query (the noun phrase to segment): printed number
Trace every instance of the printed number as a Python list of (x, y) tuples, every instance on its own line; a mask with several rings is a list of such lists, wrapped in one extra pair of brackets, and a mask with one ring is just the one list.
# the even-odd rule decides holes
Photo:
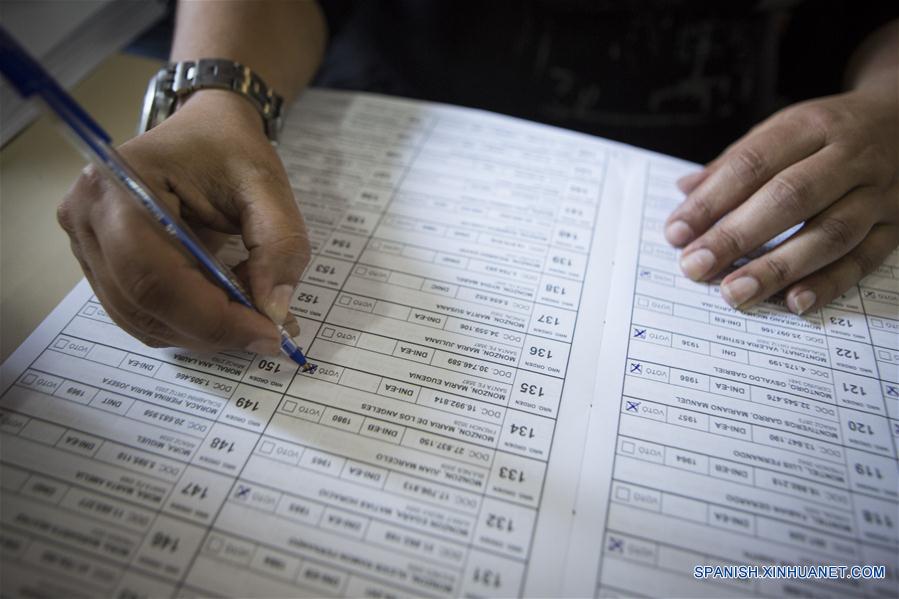
[(559, 326), (560, 322), (559, 318), (550, 315), (544, 314), (538, 318), (538, 322), (552, 326)]
[(861, 512), (866, 523), (885, 528), (894, 528), (895, 524), (893, 518), (888, 514), (873, 511), (865, 509)]
[(871, 477), (875, 478), (879, 480), (883, 479), (883, 475), (880, 469), (875, 466), (871, 466), (867, 464), (859, 463), (855, 463), (854, 468), (857, 473), (862, 476)]
[(511, 434), (517, 434), (522, 437), (534, 438), (535, 434), (533, 429), (531, 427), (524, 425), (518, 425), (512, 422), (510, 429)]
[(848, 424), (850, 431), (862, 433), (870, 435), (874, 434), (872, 427), (868, 424), (858, 421), (849, 421)]
[(230, 453), (234, 451), (234, 442), (218, 437), (214, 437), (211, 442), (211, 448), (216, 450), (223, 451)]
[(849, 319), (838, 317), (831, 316), (829, 319), (832, 325), (843, 326), (849, 328), (853, 328), (853, 324)]
[(251, 400), (244, 397), (239, 397), (236, 402), (236, 407), (252, 411), (257, 411), (260, 403), (256, 400)]
[(474, 570), (472, 580), (475, 582), (487, 587), (499, 588), (501, 585), (501, 578), (499, 573), (490, 569), (478, 567)]
[(490, 513), (487, 518), (486, 525), (490, 528), (494, 528), (502, 531), (511, 532), (513, 531), (513, 523), (512, 519), (505, 516), (501, 516), (496, 514)]
[(314, 305), (319, 302), (319, 296), (315, 294), (307, 293), (300, 293), (298, 296), (298, 301)]
[(859, 355), (857, 351), (845, 348), (841, 348), (837, 347), (836, 349), (836, 353), (838, 357), (850, 358), (855, 360), (859, 360)]
[(188, 482), (181, 490), (181, 494), (190, 497), (198, 497), (201, 499), (205, 499), (208, 491), (208, 487), (194, 482)]
[(499, 471), (499, 477), (510, 481), (523, 483), (525, 479), (523, 471), (513, 468), (502, 466)]
[(552, 358), (552, 351), (543, 347), (531, 346), (529, 350), (530, 355), (550, 359)]
[(544, 397), (544, 390), (542, 386), (534, 384), (521, 383), (520, 388), (520, 392), (529, 395), (534, 395), (538, 397)]
[(259, 361), (258, 366), (261, 370), (264, 370), (268, 372), (277, 373), (280, 371), (280, 364), (270, 360), (263, 359)]
[(564, 286), (548, 283), (545, 286), (545, 291), (552, 294), (559, 295), (566, 295), (566, 289)]
[(844, 391), (852, 394), (857, 395), (866, 396), (867, 394), (863, 386), (855, 384), (848, 384), (844, 382), (842, 385)]
[(173, 537), (162, 532), (157, 531), (151, 539), (151, 547), (162, 550), (166, 550), (173, 554), (177, 550), (180, 540), (178, 537)]
[(332, 266), (330, 266), (323, 264), (317, 264), (315, 270), (316, 272), (328, 275), (332, 275), (336, 273), (336, 269)]

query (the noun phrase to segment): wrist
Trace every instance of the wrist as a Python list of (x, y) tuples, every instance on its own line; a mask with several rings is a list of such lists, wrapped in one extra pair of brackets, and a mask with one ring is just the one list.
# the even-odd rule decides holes
[(265, 137), (265, 123), (260, 113), (250, 101), (242, 96), (227, 90), (213, 89), (201, 89), (193, 92), (180, 101), (174, 114), (182, 113), (198, 119), (214, 119), (214, 126), (236, 127), (257, 133)]

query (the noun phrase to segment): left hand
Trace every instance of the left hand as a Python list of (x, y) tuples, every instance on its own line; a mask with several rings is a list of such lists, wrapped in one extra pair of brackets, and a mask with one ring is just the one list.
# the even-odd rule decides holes
[(820, 308), (836, 298), (877, 267), (899, 244), (899, 98), (892, 77), (889, 85), (862, 89), (790, 106), (761, 123), (701, 171), (682, 178), (677, 184), (688, 197), (667, 219), (665, 233), (668, 242), (683, 249), (680, 265), (684, 273), (696, 282), (710, 279), (740, 258), (796, 224), (805, 223), (797, 233), (777, 247), (728, 274), (721, 282), (721, 295), (732, 306), (743, 310), (786, 288), (786, 306), (797, 315)]

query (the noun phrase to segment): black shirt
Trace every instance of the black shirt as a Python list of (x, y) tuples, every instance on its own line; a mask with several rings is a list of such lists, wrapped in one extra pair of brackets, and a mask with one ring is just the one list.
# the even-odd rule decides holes
[(795, 0), (553, 0), (505, 2), (493, 0), (321, 0), (332, 33), (329, 49), (316, 83), (323, 86), (370, 91), (478, 107), (600, 135), (698, 161), (708, 161), (754, 124), (785, 104), (805, 98), (839, 92), (843, 70), (853, 49), (873, 29), (899, 14), (892, 3), (879, 1)]

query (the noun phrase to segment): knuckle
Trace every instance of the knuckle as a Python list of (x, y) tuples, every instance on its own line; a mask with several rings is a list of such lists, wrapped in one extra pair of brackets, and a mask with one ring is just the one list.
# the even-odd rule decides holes
[(305, 231), (285, 230), (272, 241), (269, 246), (269, 250), (274, 260), (291, 265), (301, 265), (303, 268), (311, 259), (311, 250), (309, 241)]
[(136, 304), (145, 310), (154, 311), (164, 311), (167, 305), (169, 295), (165, 283), (158, 273), (152, 270), (146, 269), (135, 274), (129, 282), (128, 291)]
[(73, 186), (62, 200), (56, 211), (57, 222), (70, 236), (75, 234), (76, 226), (79, 215), (83, 215), (88, 207), (105, 193), (108, 184), (96, 166), (90, 164), (84, 168)]
[(749, 251), (745, 244), (745, 239), (738, 227), (725, 225), (721, 225), (716, 230), (713, 244), (720, 250), (714, 252), (716, 255), (738, 257)]
[(800, 218), (804, 213), (803, 209), (809, 195), (809, 184), (801, 179), (793, 177), (778, 176), (772, 179), (768, 186), (766, 193), (772, 208), (785, 218)]
[(73, 210), (70, 199), (67, 198), (61, 202), (56, 211), (56, 219), (61, 228), (71, 237), (75, 235), (75, 228)]
[(132, 312), (129, 316), (132, 326), (138, 331), (142, 342), (151, 347), (164, 347), (168, 345), (163, 340), (169, 338), (171, 334), (171, 330), (165, 325), (149, 314), (145, 312), (137, 310)]
[(885, 186), (892, 182), (896, 176), (897, 154), (891, 152), (881, 144), (871, 143), (861, 149), (853, 163), (859, 165), (864, 165), (864, 173), (860, 173), (858, 178), (877, 186)]
[(821, 286), (825, 293), (818, 293), (819, 302), (821, 300), (827, 301), (831, 299), (839, 297), (845, 290), (839, 279), (833, 274), (828, 274), (822, 277)]
[(767, 171), (767, 160), (761, 152), (750, 146), (745, 146), (734, 151), (732, 158), (728, 161), (734, 175), (739, 182), (743, 184), (749, 184), (764, 177)]
[(782, 287), (792, 280), (792, 269), (787, 261), (779, 257), (768, 255), (763, 259), (763, 263), (770, 276), (772, 283), (779, 288)]
[(218, 316), (209, 326), (204, 337), (210, 344), (216, 347), (225, 347), (226, 343), (229, 339), (229, 335), (232, 328), (222, 312)]
[(804, 106), (802, 110), (802, 120), (804, 125), (825, 134), (825, 136), (840, 126), (843, 120), (842, 114), (837, 110), (823, 103), (816, 103)]
[(842, 249), (851, 244), (855, 239), (854, 228), (850, 222), (843, 218), (835, 216), (829, 216), (822, 218), (818, 225), (821, 231), (824, 243), (827, 248), (831, 250), (837, 250)]
[(866, 252), (862, 251), (855, 251), (850, 253), (848, 257), (852, 265), (857, 271), (858, 275), (856, 280), (863, 278), (875, 270), (878, 265), (876, 261)]
[(686, 214), (690, 214), (698, 216), (702, 223), (707, 225), (715, 222), (716, 220), (713, 202), (708, 196), (702, 195), (698, 195), (691, 198), (684, 211)]

